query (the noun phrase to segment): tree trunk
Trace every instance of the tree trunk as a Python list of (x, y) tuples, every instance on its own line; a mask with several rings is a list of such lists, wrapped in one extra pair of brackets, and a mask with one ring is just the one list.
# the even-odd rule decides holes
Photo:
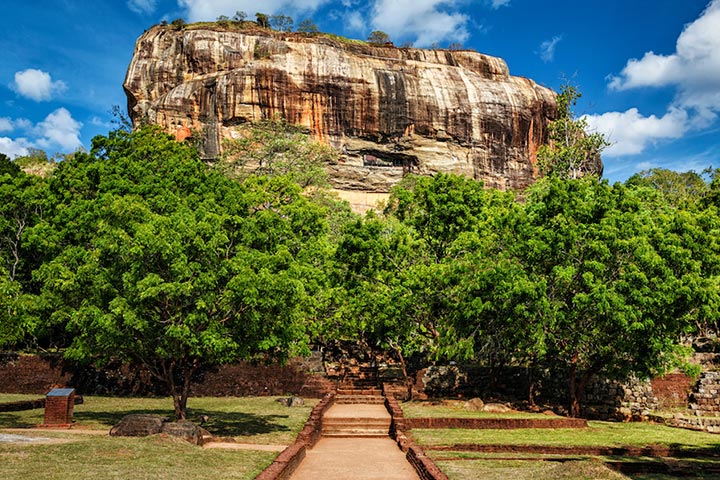
[(569, 394), (570, 398), (569, 407), (569, 415), (572, 417), (578, 417), (580, 414), (580, 401), (577, 382), (577, 366), (573, 363), (570, 369), (568, 388), (569, 386)]
[(391, 347), (394, 349), (397, 354), (400, 361), (403, 378), (405, 385), (407, 389), (407, 400), (412, 400), (413, 398), (412, 383), (408, 375), (405, 360), (400, 348), (399, 344), (394, 344), (391, 342), (389, 342)]
[(569, 382), (570, 400), (570, 405), (569, 412), (571, 417), (579, 417), (581, 409), (581, 401), (583, 397), (586, 386), (590, 378), (594, 374), (594, 369), (590, 368), (581, 375), (579, 379), (577, 377), (577, 368), (576, 364), (573, 364), (570, 370)]
[(528, 389), (528, 405), (534, 408), (535, 404), (536, 381), (533, 374), (533, 366), (528, 367), (528, 380), (529, 384)]
[(181, 372), (181, 378), (182, 384), (178, 385), (175, 378), (176, 370), (175, 365), (172, 361), (167, 365), (163, 365), (163, 373), (170, 392), (173, 398), (174, 410), (175, 416), (177, 420), (185, 420), (187, 417), (187, 400), (189, 392), (190, 374), (187, 372)]

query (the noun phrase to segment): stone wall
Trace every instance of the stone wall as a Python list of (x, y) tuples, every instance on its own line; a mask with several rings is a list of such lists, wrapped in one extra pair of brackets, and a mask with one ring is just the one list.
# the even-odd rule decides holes
[(717, 416), (720, 412), (720, 372), (714, 371), (706, 371), (701, 374), (693, 392), (690, 395), (689, 402), (689, 408), (691, 412), (697, 416)]
[[(146, 370), (116, 363), (101, 369), (88, 366), (79, 366), (66, 361), (59, 355), (32, 355), (0, 354), (0, 392), (44, 395), (52, 388), (62, 386), (74, 387), (79, 393), (90, 395), (121, 395), (152, 396), (162, 394), (166, 391), (164, 385), (152, 377)], [(206, 372), (193, 383), (191, 394), (195, 396), (218, 396), (283, 395), (292, 394), (318, 398), (335, 389), (335, 384), (323, 376), (307, 372), (308, 366), (299, 362), (292, 362), (286, 365), (272, 364), (255, 364), (240, 362)]]
[(582, 405), (582, 416), (587, 418), (627, 420), (643, 418), (658, 407), (658, 401), (654, 394), (649, 380), (642, 380), (632, 377), (623, 382), (593, 377), (587, 385)]

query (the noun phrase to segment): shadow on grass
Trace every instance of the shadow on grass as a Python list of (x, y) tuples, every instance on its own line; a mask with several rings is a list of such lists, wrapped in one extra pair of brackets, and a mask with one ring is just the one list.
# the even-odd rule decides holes
[(32, 428), (43, 422), (44, 418), (44, 410), (39, 410), (40, 413), (36, 415), (29, 415), (23, 412), (6, 412), (0, 413), (0, 428)]
[[(216, 436), (248, 436), (290, 431), (290, 427), (285, 424), (290, 416), (284, 415), (260, 415), (249, 413), (232, 413), (199, 409), (190, 409), (188, 413), (188, 420), (196, 422), (199, 416), (204, 415), (210, 419), (201, 426)], [(167, 417), (171, 422), (174, 418), (174, 413), (166, 409), (136, 409), (119, 412), (79, 412), (73, 417), (78, 423), (89, 422), (97, 423), (106, 425), (110, 428), (118, 423), (127, 414), (155, 414)], [(2, 414), (0, 414), (0, 423), (2, 423)]]

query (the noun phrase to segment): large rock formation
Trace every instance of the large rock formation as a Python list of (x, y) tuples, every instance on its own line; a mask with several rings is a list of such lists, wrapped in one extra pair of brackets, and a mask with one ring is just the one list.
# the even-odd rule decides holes
[(292, 123), (305, 125), (317, 139), (330, 143), (341, 152), (340, 163), (328, 166), (332, 183), (339, 189), (369, 192), (386, 192), (408, 172), (423, 174), (451, 172), (484, 181), (487, 186), (499, 188), (523, 188), (536, 178), (536, 150), (547, 138), (547, 125), (556, 113), (555, 93), (525, 78), (510, 76), (504, 60), (469, 51), (420, 50), (371, 45), (324, 36), (283, 33), (248, 27), (234, 31), (194, 26), (179, 31), (169, 26), (152, 27), (138, 39), (124, 85), (133, 122), (147, 121), (158, 124), (182, 138), (192, 130), (202, 132), (204, 155), (210, 159), (220, 154), (224, 138), (231, 137), (237, 124), (280, 115)]

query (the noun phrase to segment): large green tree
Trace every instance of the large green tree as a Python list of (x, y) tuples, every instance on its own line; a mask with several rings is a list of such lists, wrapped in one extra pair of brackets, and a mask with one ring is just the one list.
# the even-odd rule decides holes
[(693, 321), (704, 318), (708, 305), (717, 306), (717, 282), (703, 275), (703, 261), (717, 261), (717, 253), (708, 248), (695, 254), (686, 232), (691, 228), (680, 218), (690, 214), (646, 203), (641, 193), (618, 184), (612, 186), (594, 179), (564, 180), (555, 178), (540, 182), (530, 189), (525, 209), (526, 223), (515, 244), (514, 256), (524, 263), (526, 271), (545, 285), (545, 300), (537, 306), (537, 318), (545, 338), (546, 354), (551, 363), (567, 372), (571, 414), (577, 415), (585, 385), (593, 374), (622, 377), (632, 372), (642, 375), (658, 374), (677, 364), (680, 336), (693, 330)]
[(115, 357), (146, 367), (154, 377), (166, 384), (178, 418), (185, 418), (191, 381), (202, 368), (258, 355), (284, 358), (307, 350), (306, 318), (312, 315), (314, 307), (308, 287), (317, 284), (311, 262), (326, 231), (323, 210), (305, 199), (298, 185), (286, 178), (249, 178), (241, 185), (202, 165), (194, 150), (149, 126), (134, 133), (118, 132), (93, 140), (93, 151), (64, 162), (50, 184), (57, 200), (54, 218), (37, 227), (36, 235), (50, 239), (55, 256), (36, 273), (44, 286), (41, 298), (58, 323), (65, 323), (73, 336), (66, 355), (77, 360), (103, 362)]

